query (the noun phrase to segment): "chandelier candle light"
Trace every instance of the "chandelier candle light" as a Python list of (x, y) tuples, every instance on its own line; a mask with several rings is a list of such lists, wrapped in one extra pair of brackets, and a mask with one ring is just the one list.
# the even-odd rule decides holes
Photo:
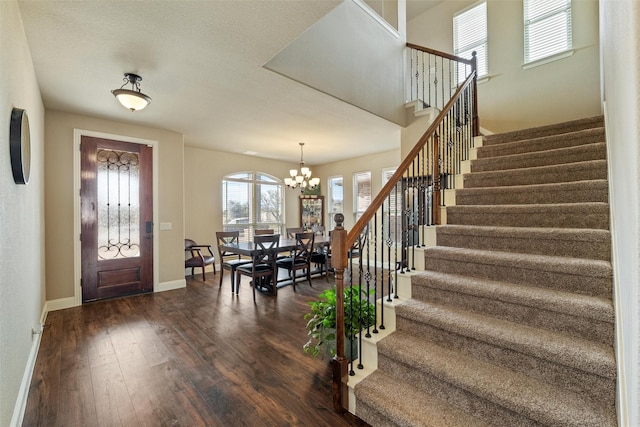
[(284, 181), (287, 186), (293, 189), (300, 187), (301, 191), (303, 191), (307, 188), (312, 189), (316, 188), (320, 184), (320, 179), (316, 177), (312, 178), (311, 175), (311, 170), (307, 167), (305, 165), (303, 158), (303, 149), (304, 143), (299, 143), (300, 147), (301, 155), (299, 166), (300, 172), (296, 169), (290, 169), (290, 177), (286, 177)]
[[(125, 107), (132, 111), (142, 110), (151, 102), (151, 98), (145, 94), (141, 92), (140, 86), (140, 82), (142, 79), (139, 75), (131, 73), (124, 73), (124, 83), (120, 89), (116, 89), (111, 91), (118, 101)], [(127, 89), (123, 88), (128, 84), (131, 84), (131, 89)]]

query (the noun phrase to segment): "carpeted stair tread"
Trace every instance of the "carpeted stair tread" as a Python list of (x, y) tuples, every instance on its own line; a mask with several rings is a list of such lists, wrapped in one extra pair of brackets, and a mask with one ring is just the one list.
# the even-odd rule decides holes
[[(389, 425), (407, 427), (436, 427), (449, 426), (453, 427), (484, 426), (488, 425), (469, 414), (459, 410), (453, 406), (405, 382), (386, 374), (382, 370), (377, 370), (359, 383), (355, 388), (355, 393), (357, 397), (356, 415), (363, 420), (374, 426), (383, 425)], [(366, 405), (366, 409), (361, 409), (362, 405)]]
[(592, 117), (570, 121), (512, 131), (498, 134), (483, 136), (483, 145), (490, 145), (521, 140), (573, 132), (595, 128), (604, 127), (604, 117), (601, 115)]
[(605, 141), (604, 128), (595, 128), (569, 133), (535, 138), (479, 147), (477, 151), (477, 159), (492, 157), (493, 158), (497, 157), (517, 154), (530, 153), (576, 146), (594, 143), (599, 143)]
[(600, 142), (562, 148), (517, 154), (507, 155), (498, 157), (480, 158), (475, 160), (471, 160), (471, 171), (476, 172), (514, 169), (526, 167), (544, 166), (578, 162), (583, 161), (606, 159), (606, 143)]
[(486, 298), (492, 297), (498, 300), (530, 307), (543, 309), (560, 313), (568, 311), (573, 315), (614, 324), (614, 314), (612, 301), (605, 298), (578, 294), (546, 288), (518, 285), (514, 285), (509, 283), (433, 271), (423, 271), (412, 280), (412, 285), (429, 287)]
[(471, 249), (492, 250), (580, 258), (610, 260), (611, 252), (611, 238), (609, 230), (562, 228), (504, 227), (465, 225), (457, 225), (449, 224), (437, 227), (437, 242), (438, 246), (462, 247)]
[(607, 164), (606, 160), (593, 160), (559, 165), (543, 166), (498, 171), (478, 172), (463, 175), (463, 184), (464, 188), (508, 186), (554, 183), (607, 179)]
[(456, 189), (455, 195), (456, 199), (456, 205), (475, 205), (518, 204), (542, 204), (559, 203), (608, 202), (608, 185), (607, 180), (589, 180), (584, 181), (523, 185)]
[[(602, 407), (597, 407), (592, 400), (520, 373), (449, 350), (415, 336), (399, 332), (388, 336), (379, 343), (380, 353), (384, 355), (380, 370), (386, 370), (385, 359), (408, 367), (412, 370), (426, 373), (494, 404), (530, 418), (544, 425), (575, 426), (615, 426), (614, 413)], [(380, 376), (382, 382), (388, 378)]]
[(464, 205), (447, 207), (447, 224), (453, 224), (489, 226), (528, 227), (573, 228), (598, 229), (607, 230), (609, 226), (609, 207), (607, 203), (595, 202), (590, 203), (542, 204), (498, 205)]
[[(396, 312), (398, 316), (429, 325), (459, 335), (486, 342), (492, 345), (509, 349), (580, 370), (606, 378), (616, 379), (615, 354), (611, 346), (559, 333), (465, 311), (413, 299), (409, 299), (396, 307)], [(382, 340), (380, 344), (379, 352), (383, 349)], [(411, 331), (401, 331), (406, 334)]]
[(614, 317), (613, 305), (611, 299), (571, 293), (547, 288), (519, 285), (486, 279), (432, 271), (424, 271), (412, 277), (412, 298), (418, 300), (451, 307), (545, 329), (564, 333), (569, 335), (612, 345), (614, 341), (613, 327)]
[(611, 290), (612, 270), (611, 264), (607, 261), (549, 256), (545, 255), (525, 254), (506, 252), (437, 246), (425, 248), (425, 270), (436, 271), (444, 273), (458, 274), (530, 286), (545, 287), (577, 293), (585, 295), (608, 297)]

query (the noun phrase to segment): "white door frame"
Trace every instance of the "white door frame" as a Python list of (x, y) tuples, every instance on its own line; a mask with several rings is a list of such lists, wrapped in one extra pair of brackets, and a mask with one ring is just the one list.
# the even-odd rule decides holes
[(152, 147), (152, 163), (153, 220), (153, 286), (154, 292), (158, 289), (159, 277), (159, 236), (158, 232), (159, 228), (158, 197), (158, 166), (159, 146), (158, 141), (80, 129), (74, 129), (73, 189), (74, 211), (74, 297), (74, 305), (78, 306), (82, 304), (82, 289), (80, 284), (81, 274), (81, 244), (80, 239), (81, 229), (80, 206), (81, 168), (80, 157), (80, 145), (82, 136), (86, 136), (95, 137), (148, 145)]

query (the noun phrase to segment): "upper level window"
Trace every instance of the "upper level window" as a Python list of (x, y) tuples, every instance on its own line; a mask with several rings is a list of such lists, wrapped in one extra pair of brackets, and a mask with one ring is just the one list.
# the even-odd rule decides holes
[(353, 174), (353, 189), (354, 201), (353, 205), (354, 211), (354, 219), (356, 222), (369, 206), (371, 203), (371, 198), (372, 194), (371, 189), (371, 174), (370, 170), (365, 172), (358, 172)]
[[(476, 51), (478, 78), (483, 77), (488, 75), (488, 54), (487, 31), (487, 6), (485, 1), (461, 12), (453, 16), (454, 46), (454, 54), (467, 59), (472, 59), (472, 52)], [(458, 82), (462, 82), (467, 77), (464, 73), (464, 67), (460, 67), (458, 74)]]
[(524, 0), (525, 59), (525, 64), (572, 49), (571, 8), (571, 0)]
[(223, 224), (224, 231), (240, 230), (240, 239), (245, 241), (252, 240), (254, 229), (273, 228), (277, 234), (282, 232), (284, 225), (284, 184), (278, 179), (266, 174), (258, 172), (242, 172), (225, 176), (222, 182), (223, 188), (222, 194)]
[(328, 178), (328, 211), (329, 219), (327, 222), (330, 231), (336, 227), (334, 216), (337, 213), (344, 213), (344, 195), (343, 176), (337, 176)]

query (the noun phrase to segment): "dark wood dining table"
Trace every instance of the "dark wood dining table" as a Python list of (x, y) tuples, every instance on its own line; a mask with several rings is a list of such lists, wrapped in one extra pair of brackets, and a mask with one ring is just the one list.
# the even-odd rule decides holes
[[(244, 241), (236, 243), (228, 243), (219, 246), (225, 251), (244, 256), (252, 257), (256, 251), (254, 241)], [(293, 250), (296, 246), (296, 239), (285, 238), (281, 237), (279, 241), (278, 252), (285, 252)], [(314, 241), (314, 247), (316, 248), (321, 247), (330, 243), (329, 237), (316, 235)]]
[[(228, 243), (220, 245), (220, 248), (224, 251), (248, 257), (252, 257), (256, 252), (255, 243), (252, 241), (243, 241), (236, 243)], [(292, 251), (296, 246), (296, 239), (286, 238), (281, 236), (277, 250), (282, 253)], [(314, 239), (314, 248), (317, 249), (330, 244), (329, 236), (316, 235)], [(285, 278), (281, 279), (278, 279), (278, 288), (286, 285), (291, 282), (291, 278)]]

